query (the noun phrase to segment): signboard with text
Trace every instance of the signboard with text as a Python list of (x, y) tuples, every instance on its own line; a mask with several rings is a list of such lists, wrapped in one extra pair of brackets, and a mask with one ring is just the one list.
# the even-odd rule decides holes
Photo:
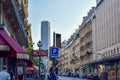
[(58, 58), (58, 53), (59, 49), (56, 47), (52, 47), (51, 50), (51, 58)]
[(45, 50), (41, 50), (39, 51), (35, 51), (33, 52), (33, 56), (47, 56), (47, 51)]
[(29, 55), (28, 54), (18, 53), (17, 54), (17, 59), (24, 59), (29, 60)]

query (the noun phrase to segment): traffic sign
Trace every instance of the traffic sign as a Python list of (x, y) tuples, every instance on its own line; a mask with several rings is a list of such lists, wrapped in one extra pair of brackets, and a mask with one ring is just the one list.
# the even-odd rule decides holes
[(52, 47), (51, 50), (51, 58), (58, 58), (58, 53), (59, 49), (56, 47)]

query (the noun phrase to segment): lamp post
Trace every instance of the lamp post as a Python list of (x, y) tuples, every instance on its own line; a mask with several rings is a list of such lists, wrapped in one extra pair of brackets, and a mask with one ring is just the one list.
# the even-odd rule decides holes
[[(40, 40), (37, 44), (38, 48), (39, 46), (39, 52), (41, 50), (42, 44)], [(40, 60), (41, 56), (39, 56), (39, 79), (40, 77)]]

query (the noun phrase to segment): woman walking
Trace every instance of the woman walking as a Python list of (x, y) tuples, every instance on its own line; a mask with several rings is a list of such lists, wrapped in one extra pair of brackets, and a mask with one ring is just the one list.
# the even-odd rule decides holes
[(49, 80), (57, 80), (57, 76), (55, 71), (55, 67), (51, 67), (49, 73)]

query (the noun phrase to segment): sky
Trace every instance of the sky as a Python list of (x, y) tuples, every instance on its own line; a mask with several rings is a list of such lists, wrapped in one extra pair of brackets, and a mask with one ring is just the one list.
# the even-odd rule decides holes
[(74, 33), (76, 29), (79, 29), (79, 24), (80, 26), (84, 16), (87, 16), (87, 11), (88, 13), (91, 8), (92, 7), (96, 5), (96, 0), (29, 0), (28, 11), (28, 16), (29, 14), (28, 18), (29, 22), (30, 23), (32, 24), (31, 28), (32, 32), (32, 37), (34, 45), (34, 49), (38, 49), (37, 44), (41, 37), (40, 35), (42, 34), (40, 34), (41, 28), (40, 30), (41, 26), (41, 21), (49, 21), (50, 23), (51, 31), (50, 35), (51, 33), (51, 46), (53, 41), (52, 39), (54, 38), (52, 37), (53, 35), (53, 31), (57, 32), (55, 33), (60, 33), (61, 35), (61, 37), (62, 41), (66, 39), (66, 40)]

